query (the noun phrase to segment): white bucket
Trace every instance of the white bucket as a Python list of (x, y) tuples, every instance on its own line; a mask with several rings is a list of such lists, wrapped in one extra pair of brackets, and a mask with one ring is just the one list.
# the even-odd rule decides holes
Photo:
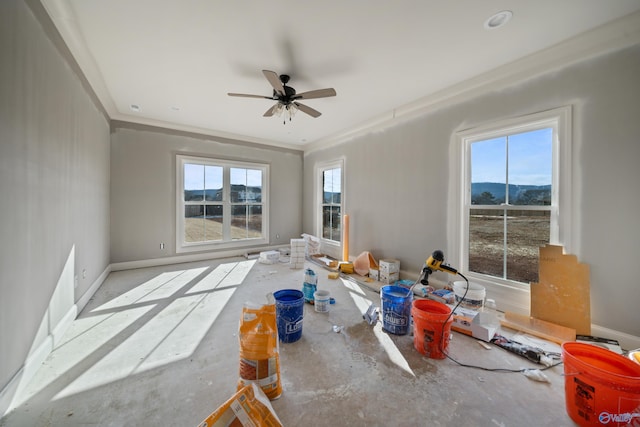
[(330, 304), (330, 292), (326, 290), (317, 290), (314, 294), (314, 304), (316, 312), (329, 312)]
[[(485, 296), (485, 288), (478, 284), (469, 281), (468, 292), (467, 289), (467, 281), (456, 281), (453, 285), (454, 294), (456, 303), (462, 300), (459, 307), (462, 307), (478, 311), (483, 308)], [(464, 295), (466, 290), (466, 296)]]

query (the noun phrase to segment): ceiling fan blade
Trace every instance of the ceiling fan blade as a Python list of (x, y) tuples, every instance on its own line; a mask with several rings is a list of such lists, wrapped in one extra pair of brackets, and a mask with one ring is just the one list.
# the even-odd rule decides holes
[(293, 102), (298, 108), (301, 111), (315, 118), (319, 117), (321, 114), (320, 112), (314, 109), (303, 104), (297, 102)]
[(297, 94), (292, 97), (295, 99), (309, 99), (329, 97), (336, 96), (336, 91), (332, 88), (322, 89), (314, 90)]
[(278, 108), (279, 104), (280, 103), (276, 103), (266, 111), (263, 115), (263, 117), (270, 117), (274, 115)]
[(262, 70), (265, 76), (269, 82), (276, 92), (282, 96), (286, 95), (285, 94), (285, 90), (278, 74), (272, 71), (266, 70)]
[(238, 97), (258, 98), (263, 99), (273, 99), (273, 97), (258, 95), (247, 94), (233, 93), (228, 93), (229, 96)]

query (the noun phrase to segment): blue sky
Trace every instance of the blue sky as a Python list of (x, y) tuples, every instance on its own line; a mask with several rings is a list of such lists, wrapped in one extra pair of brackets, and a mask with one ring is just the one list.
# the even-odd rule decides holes
[[(509, 183), (523, 185), (550, 185), (552, 181), (552, 128), (546, 128), (538, 130), (509, 136)], [(471, 156), (472, 162), (472, 183), (481, 182), (489, 182), (506, 183), (506, 144), (507, 138), (503, 137), (476, 142), (472, 144)]]
[[(192, 164), (185, 164), (184, 171), (184, 189), (188, 190), (207, 189), (221, 189), (223, 184), (223, 168), (219, 166), (207, 166)], [(261, 170), (240, 168), (230, 168), (231, 184), (238, 184), (252, 186), (261, 186), (262, 182)]]

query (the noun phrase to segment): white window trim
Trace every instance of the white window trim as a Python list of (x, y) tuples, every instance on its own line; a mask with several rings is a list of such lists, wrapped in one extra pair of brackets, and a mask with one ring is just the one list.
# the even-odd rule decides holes
[[(210, 157), (186, 155), (177, 154), (176, 159), (176, 248), (176, 253), (182, 253), (246, 247), (265, 244), (269, 243), (269, 164), (260, 163), (242, 162)], [(242, 168), (259, 169), (263, 172), (262, 203), (262, 238), (215, 242), (201, 242), (187, 243), (183, 242), (184, 230), (184, 196), (183, 192), (184, 186), (184, 164), (189, 162), (202, 163), (209, 163), (227, 168), (235, 167)], [(225, 194), (229, 195), (229, 185), (228, 178), (225, 173), (224, 188)], [(229, 219), (225, 217), (224, 222), (226, 226)], [(230, 204), (229, 199), (224, 204)]]
[(314, 181), (315, 194), (314, 213), (315, 234), (320, 238), (322, 252), (335, 258), (342, 259), (342, 237), (340, 242), (335, 241), (323, 238), (321, 209), (323, 200), (322, 175), (325, 170), (337, 168), (341, 168), (341, 202), (340, 206), (341, 216), (341, 220), (346, 212), (346, 206), (345, 202), (346, 198), (345, 166), (345, 159), (341, 158), (336, 160), (315, 164)]
[(466, 187), (470, 171), (470, 142), (492, 138), (497, 133), (516, 133), (536, 127), (550, 127), (554, 128), (552, 197), (557, 207), (552, 210), (550, 244), (564, 245), (565, 251), (572, 253), (574, 246), (572, 238), (575, 234), (572, 229), (573, 192), (571, 187), (572, 175), (572, 106), (566, 106), (524, 116), (497, 121), (455, 133), (452, 137), (450, 151), (451, 155), (448, 210), (453, 214), (448, 216), (453, 219), (448, 226), (448, 240), (451, 244), (448, 256), (452, 265), (456, 265), (469, 280), (485, 286), (488, 297), (496, 299), (499, 309), (529, 314), (530, 297), (529, 286), (512, 281), (469, 272), (467, 262), (467, 249), (464, 242), (468, 231), (468, 213), (466, 208), (470, 195)]

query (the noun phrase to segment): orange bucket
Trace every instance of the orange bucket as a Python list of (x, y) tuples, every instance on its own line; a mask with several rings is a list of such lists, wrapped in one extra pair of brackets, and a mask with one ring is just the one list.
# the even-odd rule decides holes
[(562, 345), (562, 357), (564, 364), (566, 409), (568, 414), (574, 422), (583, 427), (594, 426), (640, 426), (640, 365), (614, 352), (594, 345), (575, 342), (567, 342)]
[(446, 305), (436, 301), (426, 299), (414, 300), (411, 311), (414, 324), (414, 346), (418, 352), (431, 358), (438, 359), (444, 359), (446, 356), (444, 352), (449, 346), (451, 325), (453, 321), (451, 314), (451, 309)]

